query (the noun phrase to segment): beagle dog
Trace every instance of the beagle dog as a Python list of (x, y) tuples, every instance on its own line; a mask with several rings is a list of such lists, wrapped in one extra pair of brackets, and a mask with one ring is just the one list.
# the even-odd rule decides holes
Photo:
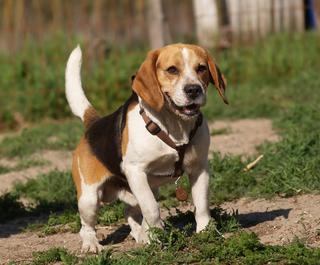
[(82, 252), (99, 252), (102, 248), (96, 236), (95, 226), (99, 204), (119, 199), (128, 204), (124, 215), (131, 229), (130, 233), (137, 242), (147, 243), (150, 237), (149, 227), (163, 227), (158, 204), (155, 196), (160, 185), (175, 181), (183, 171), (188, 175), (192, 189), (192, 197), (195, 208), (196, 232), (202, 231), (207, 225), (210, 219), (208, 196), (209, 192), (208, 151), (210, 136), (207, 124), (202, 118), (200, 109), (206, 102), (207, 88), (210, 82), (214, 84), (223, 101), (227, 103), (225, 95), (226, 81), (212, 58), (205, 49), (195, 45), (181, 44), (173, 44), (149, 52), (132, 81), (132, 95), (117, 111), (101, 118), (87, 99), (82, 88), (80, 74), (82, 55), (79, 45), (71, 54), (66, 66), (66, 97), (73, 113), (82, 119), (85, 127), (85, 132), (73, 155), (72, 173), (77, 192), (78, 205), (82, 226), (80, 232), (82, 240)]

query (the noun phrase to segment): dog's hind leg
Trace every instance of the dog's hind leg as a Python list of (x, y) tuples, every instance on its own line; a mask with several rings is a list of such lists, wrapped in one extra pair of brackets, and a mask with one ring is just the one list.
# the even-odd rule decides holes
[(106, 179), (110, 177), (110, 175), (106, 168), (102, 166), (100, 162), (95, 159), (87, 145), (85, 139), (82, 139), (75, 152), (73, 158), (72, 175), (77, 189), (78, 205), (82, 226), (80, 231), (80, 235), (82, 239), (82, 252), (92, 252), (96, 253), (102, 250), (103, 247), (100, 245), (96, 235), (95, 227), (97, 219), (97, 215), (100, 203), (102, 199), (103, 193), (102, 189)]
[(127, 207), (125, 211), (125, 218), (129, 225), (131, 229), (130, 235), (138, 242), (139, 235), (141, 230), (142, 214), (140, 208), (136, 199), (132, 193), (126, 190), (120, 190), (118, 194), (118, 198), (127, 204)]
[(100, 245), (96, 235), (95, 227), (97, 218), (97, 214), (99, 207), (100, 201), (98, 197), (98, 187), (94, 185), (90, 185), (83, 190), (78, 202), (78, 206), (81, 220), (81, 224), (82, 226), (80, 231), (80, 235), (82, 239), (83, 244), (82, 245), (82, 252), (90, 252), (97, 253), (101, 251), (103, 247)]
[(125, 211), (125, 217), (131, 229), (130, 235), (134, 238), (136, 242), (139, 242), (139, 237), (141, 229), (142, 215), (140, 208), (138, 205), (134, 207), (133, 207), (129, 205), (128, 206)]

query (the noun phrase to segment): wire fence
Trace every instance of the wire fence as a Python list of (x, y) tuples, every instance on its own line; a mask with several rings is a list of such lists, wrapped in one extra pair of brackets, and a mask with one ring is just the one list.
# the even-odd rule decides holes
[[(147, 0), (70, 0), (66, 1), (60, 0), (0, 0), (0, 50), (14, 51), (22, 47), (27, 39), (40, 41), (51, 35), (62, 32), (69, 36), (80, 35), (93, 42), (103, 40), (111, 44), (119, 44), (123, 43), (127, 45), (148, 43), (148, 25), (146, 17)], [(219, 30), (220, 42), (225, 41), (230, 44), (234, 42), (255, 40), (276, 32), (299, 32), (305, 29), (305, 8), (303, 0), (217, 0), (219, 17)], [(164, 20), (167, 24), (167, 41), (191, 41), (196, 39), (195, 17), (192, 0), (162, 0)], [(315, 1), (317, 10), (319, 10), (319, 1)]]

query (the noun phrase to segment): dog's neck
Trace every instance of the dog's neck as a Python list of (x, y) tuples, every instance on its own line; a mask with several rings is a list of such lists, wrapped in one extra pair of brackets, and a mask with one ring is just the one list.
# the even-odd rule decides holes
[(168, 107), (164, 106), (159, 113), (155, 111), (146, 104), (139, 98), (140, 107), (144, 109), (148, 117), (154, 122), (165, 132), (166, 132), (176, 145), (181, 145), (189, 143), (189, 135), (191, 131), (194, 127), (197, 119), (197, 116), (191, 118), (187, 120), (182, 119), (181, 117), (171, 111)]

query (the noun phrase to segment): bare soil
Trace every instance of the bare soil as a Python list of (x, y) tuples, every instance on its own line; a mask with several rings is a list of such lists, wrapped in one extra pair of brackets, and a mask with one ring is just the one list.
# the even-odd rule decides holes
[(272, 128), (272, 122), (267, 119), (240, 119), (242, 120), (230, 121), (217, 121), (213, 123), (209, 124), (210, 132), (219, 131), (225, 131), (225, 133), (211, 136), (211, 141), (210, 150), (218, 151), (223, 155), (227, 154), (238, 155), (253, 155), (257, 153), (256, 147), (260, 145), (265, 141), (274, 142), (278, 141), (279, 137), (276, 133)]
[(301, 239), (310, 246), (315, 247), (320, 247), (320, 210), (319, 212), (320, 195), (303, 195), (289, 198), (274, 198), (269, 200), (265, 199), (258, 199), (242, 198), (236, 201), (224, 203), (221, 207), (230, 213), (237, 211), (237, 218), (244, 229), (255, 232), (259, 237), (262, 243), (271, 245), (280, 244), (280, 245), (289, 243), (297, 238)]
[[(320, 246), (320, 212), (318, 208), (320, 200), (320, 195), (303, 195), (291, 198), (257, 199), (242, 198), (236, 201), (223, 203), (221, 207), (230, 213), (235, 213), (243, 229), (255, 232), (264, 244), (285, 244), (291, 242), (296, 237), (302, 238), (311, 246)], [(0, 224), (0, 264), (7, 264), (10, 260), (14, 260), (22, 264), (26, 263), (32, 259), (32, 252), (44, 250), (54, 247), (64, 247), (80, 255), (80, 239), (78, 234), (64, 233), (42, 237), (37, 232), (22, 232), (29, 223), (35, 220), (23, 218), (6, 224)], [(272, 129), (271, 122), (265, 119), (251, 120), (246, 119), (235, 121), (219, 121), (209, 125), (212, 131), (219, 131), (224, 133), (212, 136), (212, 144), (210, 148), (223, 154), (250, 155), (258, 155), (255, 147), (266, 141), (276, 141), (280, 138)], [(53, 169), (65, 170), (70, 168), (71, 152), (53, 151), (45, 151), (37, 155), (49, 161), (49, 165), (36, 167), (17, 172), (12, 172), (0, 175), (0, 191), (9, 190), (14, 181), (24, 181), (29, 178), (33, 178), (39, 173), (48, 172)], [(116, 225), (98, 228), (98, 235), (104, 245), (120, 251), (138, 246), (129, 235), (129, 227), (124, 224)], [(181, 207), (181, 211), (194, 210), (191, 205)], [(164, 210), (162, 214), (163, 219), (169, 214)]]

